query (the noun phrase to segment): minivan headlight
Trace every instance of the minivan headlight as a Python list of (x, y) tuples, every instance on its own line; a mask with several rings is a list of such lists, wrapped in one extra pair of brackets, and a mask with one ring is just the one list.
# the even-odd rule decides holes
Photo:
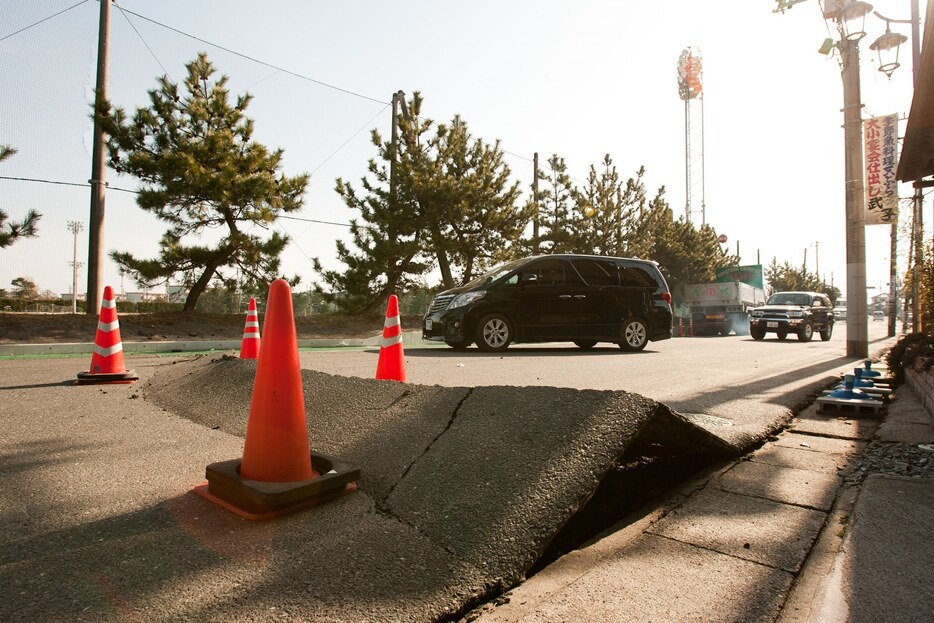
[(451, 309), (465, 306), (484, 297), (486, 293), (484, 290), (479, 292), (469, 292), (458, 295), (453, 299), (448, 308)]

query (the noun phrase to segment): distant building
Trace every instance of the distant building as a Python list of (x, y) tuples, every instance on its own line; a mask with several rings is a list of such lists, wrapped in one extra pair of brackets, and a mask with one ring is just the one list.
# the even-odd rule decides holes
[(152, 302), (166, 300), (166, 295), (161, 293), (143, 292), (127, 292), (122, 295), (115, 295), (116, 300), (124, 300), (131, 303)]
[(166, 300), (171, 303), (182, 303), (186, 300), (189, 290), (183, 285), (166, 285)]

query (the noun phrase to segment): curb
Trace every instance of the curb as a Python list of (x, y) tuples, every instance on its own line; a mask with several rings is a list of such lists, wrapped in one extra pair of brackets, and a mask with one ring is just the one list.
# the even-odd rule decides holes
[[(139, 342), (123, 341), (124, 352), (128, 354), (167, 353), (218, 350), (239, 350), (242, 344), (241, 340), (188, 340), (186, 341), (155, 341)], [(89, 354), (93, 352), (94, 342), (80, 343), (6, 344), (0, 345), (0, 356), (29, 356), (46, 355)], [(364, 338), (299, 339), (298, 344), (299, 349), (359, 347), (379, 346), (381, 335)], [(422, 340), (420, 331), (403, 332), (403, 345), (411, 347), (428, 347), (429, 343)]]

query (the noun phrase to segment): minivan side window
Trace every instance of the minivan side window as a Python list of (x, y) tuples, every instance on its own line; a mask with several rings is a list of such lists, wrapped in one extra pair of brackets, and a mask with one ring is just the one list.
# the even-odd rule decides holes
[(654, 277), (645, 269), (636, 265), (628, 264), (624, 264), (620, 266), (620, 276), (622, 285), (626, 287), (645, 287), (655, 289), (659, 286)]
[(594, 286), (619, 286), (619, 272), (617, 267), (614, 263), (605, 260), (585, 259), (576, 259), (571, 262), (577, 271), (587, 284)]
[[(519, 271), (519, 283), (526, 283), (540, 285), (563, 285), (566, 283), (576, 283), (579, 281), (573, 271), (569, 271), (567, 263), (563, 260), (556, 260), (552, 259), (530, 264)], [(566, 273), (571, 272), (570, 276)]]

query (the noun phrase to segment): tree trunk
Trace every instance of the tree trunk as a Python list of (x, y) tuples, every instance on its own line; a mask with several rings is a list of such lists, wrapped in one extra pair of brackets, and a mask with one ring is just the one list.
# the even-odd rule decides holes
[(226, 251), (222, 254), (218, 253), (208, 264), (199, 278), (193, 285), (187, 296), (183, 309), (183, 313), (193, 313), (199, 297), (206, 289), (217, 270), (220, 266), (224, 265), (231, 255), (232, 251)]
[(437, 221), (432, 220), (431, 228), (432, 238), (438, 263), (442, 278), (444, 289), (449, 289), (455, 287), (454, 281), (452, 276), (449, 259), (444, 248), (442, 234), (438, 225)]

